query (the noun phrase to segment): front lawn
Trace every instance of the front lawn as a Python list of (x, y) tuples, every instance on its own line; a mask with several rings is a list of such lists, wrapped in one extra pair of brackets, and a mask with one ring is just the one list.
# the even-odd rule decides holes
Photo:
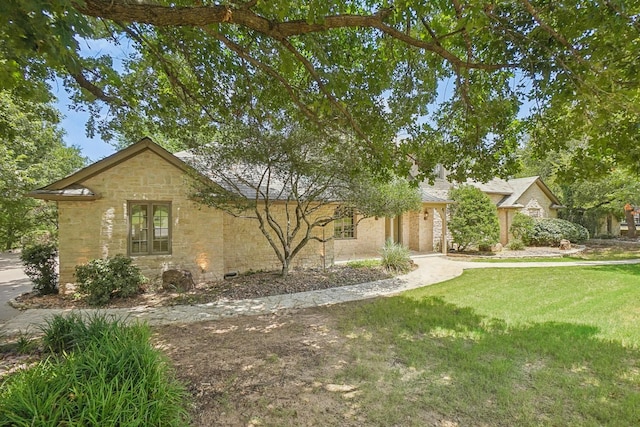
[(353, 359), (339, 376), (343, 382), (358, 384), (361, 393), (359, 405), (366, 410), (367, 425), (594, 425), (639, 425), (640, 418), (640, 265), (624, 266), (473, 270), (454, 280), (409, 292), (398, 297), (381, 299), (358, 308), (351, 317), (343, 319), (343, 330), (351, 339)]

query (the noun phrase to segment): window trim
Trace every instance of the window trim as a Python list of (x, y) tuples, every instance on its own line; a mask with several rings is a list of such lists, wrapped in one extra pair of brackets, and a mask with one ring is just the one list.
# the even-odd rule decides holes
[[(143, 256), (168, 255), (172, 254), (172, 201), (150, 200), (129, 200), (127, 203), (127, 250), (128, 256), (134, 257)], [(153, 210), (154, 206), (163, 206), (167, 207), (168, 213), (168, 250), (159, 252), (153, 250), (154, 237), (153, 234), (153, 227), (149, 228), (147, 236), (147, 246), (148, 250), (145, 252), (133, 252), (132, 249), (133, 244), (132, 240), (133, 236), (132, 209), (133, 205), (146, 205), (147, 215), (148, 221), (153, 222)]]
[[(347, 215), (334, 219), (334, 233), (333, 238), (337, 240), (350, 240), (357, 239), (357, 216), (355, 208), (348, 208), (349, 215)], [(342, 230), (341, 235), (337, 235), (336, 231), (337, 229), (336, 225), (340, 222), (341, 224), (345, 220), (351, 218), (351, 224), (352, 232), (350, 236), (345, 236), (344, 232), (345, 228), (343, 225)]]

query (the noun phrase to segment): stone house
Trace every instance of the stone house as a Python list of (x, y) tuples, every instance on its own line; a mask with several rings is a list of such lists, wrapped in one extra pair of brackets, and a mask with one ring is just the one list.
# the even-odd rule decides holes
[[(486, 183), (469, 181), (465, 184), (473, 185), (488, 195), (492, 202), (496, 205), (500, 227), (500, 243), (504, 245), (508, 244), (511, 238), (509, 231), (514, 215), (520, 212), (535, 218), (557, 218), (559, 209), (564, 208), (559, 200), (541, 179), (537, 175), (532, 177), (518, 178), (507, 180), (495, 178)], [(423, 184), (423, 189), (444, 198), (448, 193), (450, 188), (455, 185), (447, 181), (444, 173), (431, 185)], [(435, 237), (439, 237), (438, 229)]]
[[(31, 197), (57, 202), (58, 208), (60, 283), (74, 282), (75, 267), (90, 260), (124, 254), (131, 256), (147, 277), (156, 281), (167, 269), (185, 269), (190, 271), (196, 281), (219, 279), (228, 273), (255, 270), (277, 270), (281, 266), (274, 252), (254, 221), (232, 216), (220, 210), (199, 204), (188, 196), (193, 190), (191, 179), (208, 179), (197, 174), (186, 162), (157, 145), (149, 137), (144, 139), (65, 178), (30, 193)], [(294, 260), (292, 267), (316, 267), (333, 264), (336, 259), (377, 255), (387, 237), (402, 242), (415, 251), (430, 253), (433, 249), (433, 219), (437, 211), (444, 215), (448, 201), (425, 194), (423, 208), (420, 212), (410, 212), (398, 218), (361, 218), (355, 214), (315, 229), (316, 236), (321, 239), (336, 236), (324, 243), (314, 240), (310, 241)]]
[[(200, 204), (190, 197), (193, 179), (209, 179), (198, 174), (177, 154), (173, 155), (146, 137), (140, 141), (65, 178), (30, 193), (31, 197), (57, 202), (58, 207), (60, 283), (74, 282), (75, 267), (90, 260), (124, 254), (131, 256), (147, 277), (155, 281), (168, 269), (185, 269), (190, 271), (196, 281), (217, 280), (228, 273), (261, 270), (278, 270), (281, 266), (273, 250), (253, 220), (235, 217), (217, 209)], [(362, 218), (355, 212), (313, 230), (318, 240), (311, 240), (295, 258), (292, 268), (328, 266), (339, 260), (376, 256), (387, 239), (403, 244), (416, 253), (447, 252), (446, 209), (448, 204), (446, 184), (438, 181), (436, 186), (421, 186), (422, 210), (391, 218)], [(537, 177), (505, 182), (493, 181), (483, 188), (497, 204), (504, 243), (508, 241), (509, 221), (517, 210), (525, 210), (532, 216), (555, 216), (558, 200)]]

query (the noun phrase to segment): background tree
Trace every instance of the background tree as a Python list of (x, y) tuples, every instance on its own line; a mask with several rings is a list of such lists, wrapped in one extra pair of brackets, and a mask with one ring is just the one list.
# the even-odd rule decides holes
[[(563, 147), (569, 140), (584, 140), (582, 155), (573, 157), (574, 164), (603, 175), (615, 164), (639, 168), (640, 146), (637, 142), (639, 79), (637, 60), (639, 2), (577, 0), (563, 3), (531, 0), (509, 2), (461, 0), (395, 2), (391, 8), (389, 1), (330, 0), (319, 2), (280, 0), (267, 1), (153, 0), (6, 0), (0, 4), (0, 84), (11, 87), (49, 73), (62, 77), (82, 109), (84, 104), (94, 113), (88, 129), (109, 138), (137, 141), (127, 134), (141, 128), (159, 140), (199, 144), (209, 142), (219, 126), (237, 119), (250, 105), (268, 110), (287, 108), (292, 121), (307, 121), (330, 134), (342, 131), (354, 135), (374, 170), (394, 169), (404, 177), (415, 162), (426, 175), (440, 162), (458, 181), (467, 176), (479, 179), (508, 175), (516, 166), (514, 154), (523, 126), (527, 126), (539, 153)], [(521, 102), (532, 105), (531, 113), (517, 121)], [(101, 46), (99, 53), (94, 53), (85, 46)], [(398, 133), (407, 135), (401, 141), (393, 140)]]
[(411, 209), (419, 209), (421, 200), (416, 188), (411, 187), (407, 181), (393, 178), (385, 182), (376, 180), (357, 157), (357, 148), (344, 141), (340, 144), (344, 151), (331, 151), (334, 143), (294, 124), (270, 122), (268, 126), (253, 125), (242, 129), (235, 127), (219, 134), (217, 142), (195, 150), (191, 162), (196, 169), (212, 179), (210, 183), (197, 180), (196, 198), (207, 205), (216, 207), (236, 217), (254, 220), (282, 265), (281, 274), (287, 275), (292, 262), (298, 253), (312, 240), (328, 241), (334, 236), (317, 233), (319, 229), (338, 219), (349, 215), (353, 208), (361, 217), (378, 216), (394, 216)]
[(521, 150), (520, 158), (522, 165), (520, 176), (539, 175), (558, 197), (566, 208), (559, 211), (559, 217), (584, 226), (593, 237), (603, 233), (600, 227), (609, 215), (619, 220), (624, 220), (626, 212), (624, 207), (628, 204), (635, 206), (640, 205), (640, 175), (625, 167), (613, 167), (604, 175), (592, 175), (590, 171), (576, 171), (572, 166), (576, 162), (575, 158), (581, 156), (584, 143), (575, 141), (569, 142), (565, 148), (549, 151), (542, 156), (535, 152), (535, 144), (528, 141)]
[(0, 184), (0, 245), (5, 249), (10, 249), (19, 245), (21, 236), (38, 229), (54, 231), (56, 224), (55, 207), (25, 196), (27, 192), (63, 177), (84, 165), (85, 161), (77, 148), (65, 146), (62, 140), (62, 131), (58, 128), (59, 114), (51, 105), (15, 98), (9, 91), (0, 91), (0, 137), (2, 141), (0, 145)]
[(476, 187), (469, 185), (451, 188), (449, 197), (456, 202), (450, 206), (449, 228), (454, 243), (458, 245), (458, 250), (463, 251), (472, 245), (481, 248), (488, 247), (500, 241), (500, 230), (496, 207), (491, 201), (489, 197)]

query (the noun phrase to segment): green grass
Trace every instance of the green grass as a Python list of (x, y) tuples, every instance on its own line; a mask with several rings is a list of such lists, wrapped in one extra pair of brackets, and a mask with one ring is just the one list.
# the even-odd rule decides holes
[(348, 261), (346, 264), (347, 267), (356, 268), (376, 268), (381, 266), (382, 264), (381, 260), (377, 259), (363, 259), (361, 260), (356, 260)]
[(620, 266), (473, 270), (454, 280), (412, 291), (399, 296), (362, 304), (341, 325), (350, 338), (354, 357), (340, 379), (357, 384), (362, 392), (360, 406), (365, 409), (366, 425), (393, 425), (416, 426), (446, 421), (460, 425), (516, 425), (520, 426), (561, 425), (599, 426), (604, 425), (638, 425), (640, 421), (640, 329), (637, 320), (640, 315), (640, 266)]

